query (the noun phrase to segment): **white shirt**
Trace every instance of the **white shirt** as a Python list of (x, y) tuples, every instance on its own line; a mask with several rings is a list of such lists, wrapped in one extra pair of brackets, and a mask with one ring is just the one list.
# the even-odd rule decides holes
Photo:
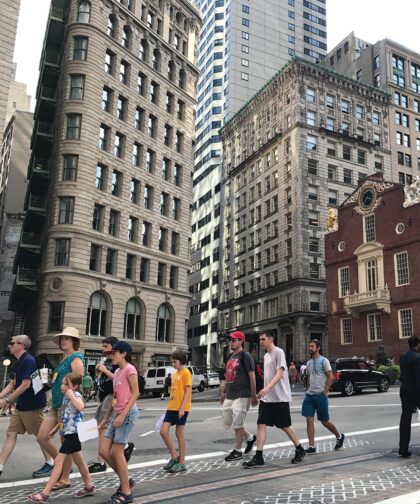
[(261, 400), (267, 403), (274, 402), (292, 402), (292, 398), (285, 355), (283, 350), (275, 346), (271, 352), (267, 351), (264, 357), (264, 388), (268, 385), (275, 376), (278, 369), (283, 369), (283, 378), (271, 388), (267, 395), (261, 398)]

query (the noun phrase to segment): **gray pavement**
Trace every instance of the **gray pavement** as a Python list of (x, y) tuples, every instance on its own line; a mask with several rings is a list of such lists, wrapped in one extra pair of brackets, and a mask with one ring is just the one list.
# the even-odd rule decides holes
[[(155, 399), (140, 400), (141, 415), (132, 437), (137, 447), (130, 462), (130, 474), (137, 482), (134, 492), (136, 503), (162, 502), (167, 503), (182, 499), (183, 504), (238, 503), (245, 504), (258, 503), (277, 504), (292, 503), (325, 504), (347, 502), (373, 503), (392, 496), (396, 496), (420, 489), (420, 426), (414, 426), (412, 439), (413, 455), (410, 459), (400, 459), (397, 453), (400, 406), (397, 388), (391, 388), (387, 394), (365, 393), (349, 398), (330, 396), (331, 418), (347, 436), (344, 448), (334, 452), (334, 440), (321, 425), (317, 423), (318, 453), (306, 457), (303, 463), (297, 466), (290, 464), (293, 450), (284, 432), (269, 428), (265, 453), (266, 466), (262, 469), (244, 470), (240, 461), (226, 463), (223, 456), (232, 448), (232, 434), (222, 428), (216, 392), (194, 394), (194, 405), (186, 431), (188, 459), (188, 473), (173, 476), (161, 470), (167, 455), (162, 442), (155, 430), (156, 419), (164, 412), (166, 403)], [(41, 461), (34, 439), (24, 435), (19, 443), (0, 480), (0, 504), (26, 502), (27, 495), (42, 487), (42, 482), (29, 480), (31, 471)], [(116, 475), (110, 472), (93, 476), (99, 493), (87, 500), (92, 504), (105, 503), (117, 485)], [(292, 416), (293, 424), (303, 441), (306, 437), (304, 420), (300, 415), (300, 407), (303, 396), (302, 389), (295, 389)], [(52, 495), (51, 500), (58, 503), (73, 502), (72, 495), (82, 484), (80, 478), (74, 476), (71, 488)], [(87, 460), (95, 459), (95, 441), (84, 444), (84, 453)], [(248, 426), (251, 431), (255, 429), (256, 409), (249, 413)], [(0, 439), (7, 428), (7, 419), (0, 418)]]

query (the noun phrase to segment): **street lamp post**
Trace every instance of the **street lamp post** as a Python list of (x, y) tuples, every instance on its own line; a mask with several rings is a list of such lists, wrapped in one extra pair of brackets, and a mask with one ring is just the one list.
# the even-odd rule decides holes
[(5, 359), (4, 359), (2, 363), (4, 367), (4, 372), (2, 389), (4, 389), (6, 384), (7, 376), (7, 372), (9, 365), (10, 367), (11, 361), (11, 360), (7, 358)]

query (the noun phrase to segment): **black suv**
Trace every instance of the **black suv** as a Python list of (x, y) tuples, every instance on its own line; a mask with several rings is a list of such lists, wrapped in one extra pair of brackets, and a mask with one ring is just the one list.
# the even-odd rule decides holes
[(366, 362), (362, 359), (352, 358), (341, 358), (331, 361), (331, 366), (333, 371), (334, 381), (330, 391), (335, 392), (340, 392), (345, 396), (350, 396), (361, 391), (366, 388), (375, 388), (380, 392), (386, 392), (389, 388), (389, 380), (386, 374), (379, 371), (374, 370), (371, 365)]

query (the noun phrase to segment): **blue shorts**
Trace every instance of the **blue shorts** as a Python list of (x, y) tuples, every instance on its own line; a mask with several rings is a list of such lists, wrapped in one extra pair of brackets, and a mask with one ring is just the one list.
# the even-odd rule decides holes
[(124, 445), (128, 443), (128, 437), (135, 424), (138, 417), (138, 410), (136, 406), (129, 411), (120, 427), (116, 428), (114, 425), (114, 420), (118, 414), (114, 412), (111, 417), (105, 435), (105, 437), (109, 438), (113, 440), (114, 444), (124, 444)]
[(186, 423), (188, 416), (189, 412), (185, 412), (183, 416), (179, 419), (179, 412), (177, 411), (171, 410), (167, 410), (164, 418), (163, 422), (170, 423), (173, 427), (173, 425), (178, 426), (184, 426)]
[(315, 417), (315, 410), (317, 413), (317, 417), (319, 421), (329, 421), (328, 402), (328, 398), (325, 394), (321, 393), (322, 394), (313, 395), (306, 393), (302, 406), (302, 416), (307, 417)]

